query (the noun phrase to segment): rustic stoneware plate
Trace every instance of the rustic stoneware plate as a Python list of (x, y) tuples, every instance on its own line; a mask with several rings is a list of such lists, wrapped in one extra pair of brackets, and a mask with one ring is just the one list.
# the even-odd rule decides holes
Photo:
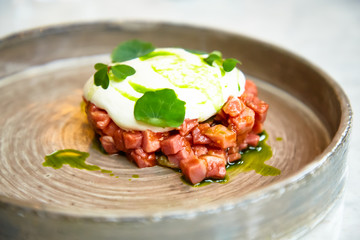
[[(263, 42), (239, 35), (209, 29), (171, 24), (134, 22), (118, 23), (100, 23), (59, 26), (33, 30), (10, 36), (0, 41), (0, 239), (224, 239), (286, 239), (299, 237), (315, 226), (331, 210), (342, 195), (346, 170), (346, 157), (351, 124), (351, 109), (347, 98), (337, 84), (324, 73), (306, 61), (286, 51)], [(242, 61), (241, 69), (258, 84), (261, 98), (271, 105), (265, 127), (269, 136), (268, 143), (272, 148), (273, 157), (265, 163), (282, 170), (279, 176), (263, 176), (253, 171), (235, 171), (230, 174), (230, 181), (224, 184), (214, 183), (200, 187), (192, 187), (182, 181), (179, 173), (162, 167), (140, 169), (121, 156), (104, 154), (100, 151), (81, 108), (83, 83), (94, 73), (93, 65), (97, 62), (108, 61), (110, 52), (119, 42), (135, 38), (151, 42), (157, 47), (173, 46), (208, 51), (219, 50), (227, 57), (234, 57)], [(67, 147), (91, 153), (87, 163), (109, 171), (90, 171), (72, 168), (67, 165), (57, 170), (43, 165), (45, 155)]]

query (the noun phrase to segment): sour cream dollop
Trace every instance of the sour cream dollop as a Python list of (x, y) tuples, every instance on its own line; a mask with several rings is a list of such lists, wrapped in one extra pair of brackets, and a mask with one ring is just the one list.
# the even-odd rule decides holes
[(227, 100), (229, 96), (239, 96), (244, 92), (245, 84), (245, 76), (239, 69), (235, 68), (231, 72), (226, 72), (219, 66), (215, 64), (211, 66), (204, 62), (205, 55), (195, 54), (180, 48), (157, 48), (150, 54), (121, 63), (133, 67), (136, 71), (135, 75), (129, 76), (124, 80), (117, 82), (111, 74), (109, 88), (105, 89), (94, 84), (94, 76), (90, 77), (84, 87), (84, 96), (86, 100), (107, 111), (112, 120), (120, 127), (126, 130), (138, 130), (143, 131), (148, 129), (157, 132), (168, 131), (172, 129), (153, 126), (136, 120), (134, 116), (134, 107), (136, 102), (146, 91), (150, 91), (167, 88), (174, 90), (180, 100), (184, 101), (186, 110), (185, 114), (185, 118), (194, 119), (198, 119), (199, 122), (204, 121), (213, 116), (219, 111)]

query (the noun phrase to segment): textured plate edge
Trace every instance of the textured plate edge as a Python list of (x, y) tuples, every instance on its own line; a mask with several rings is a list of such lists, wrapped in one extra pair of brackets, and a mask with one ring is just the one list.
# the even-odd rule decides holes
[(110, 27), (123, 27), (146, 26), (147, 28), (163, 26), (169, 26), (190, 28), (220, 33), (245, 38), (276, 50), (285, 54), (301, 62), (321, 75), (332, 87), (336, 93), (341, 106), (342, 114), (338, 130), (325, 150), (308, 165), (300, 171), (293, 175), (279, 182), (271, 184), (247, 194), (233, 202), (229, 202), (221, 206), (215, 205), (209, 205), (203, 209), (180, 211), (170, 211), (163, 215), (157, 215), (121, 216), (117, 215), (111, 216), (107, 213), (102, 215), (100, 210), (89, 213), (88, 211), (79, 211), (75, 214), (72, 210), (49, 207), (44, 204), (33, 205), (20, 200), (14, 200), (6, 197), (0, 196), (0, 208), (13, 208), (18, 212), (36, 215), (43, 217), (61, 218), (68, 219), (80, 217), (86, 221), (103, 222), (142, 222), (146, 221), (153, 222), (169, 219), (189, 219), (206, 214), (213, 214), (218, 212), (231, 210), (237, 208), (241, 208), (261, 200), (263, 197), (270, 198), (283, 194), (286, 189), (294, 188), (294, 184), (299, 185), (303, 184), (306, 178), (315, 174), (327, 161), (327, 159), (340, 149), (347, 146), (350, 136), (352, 124), (352, 112), (349, 100), (345, 93), (335, 81), (319, 68), (302, 57), (274, 44), (267, 42), (241, 34), (208, 27), (171, 22), (153, 21), (97, 21), (95, 22), (89, 22), (71, 23), (51, 25), (35, 28), (6, 36), (0, 39), (0, 49), (5, 42), (23, 38), (25, 39), (32, 38), (37, 36), (71, 31), (75, 29), (80, 29), (84, 26), (90, 26), (94, 24)]

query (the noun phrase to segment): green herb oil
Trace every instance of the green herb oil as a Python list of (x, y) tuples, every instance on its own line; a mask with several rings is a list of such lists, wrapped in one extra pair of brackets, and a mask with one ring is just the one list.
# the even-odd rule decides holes
[(126, 92), (119, 89), (115, 87), (113, 88), (118, 92), (124, 97), (130, 100), (131, 101), (136, 101), (139, 99), (136, 97), (131, 95)]
[(149, 91), (153, 91), (157, 90), (155, 89), (148, 88), (139, 84), (129, 81), (128, 82), (133, 89), (137, 92), (140, 93), (144, 93)]
[(234, 164), (228, 165), (227, 169), (227, 173), (231, 175), (231, 174), (239, 172), (245, 172), (253, 170), (257, 173), (264, 176), (278, 176), (282, 171), (278, 169), (269, 165), (265, 164), (265, 161), (269, 160), (272, 156), (272, 151), (270, 146), (265, 142), (268, 138), (268, 134), (264, 131), (260, 136), (260, 140), (257, 147), (250, 147), (241, 153), (242, 156), (240, 160)]
[[(216, 180), (208, 179), (201, 182), (197, 184), (191, 186), (195, 187), (199, 187), (208, 185), (211, 183), (224, 183), (228, 182), (231, 178), (240, 173), (249, 171), (253, 170), (257, 173), (264, 176), (276, 176), (280, 174), (281, 170), (264, 163), (272, 157), (272, 151), (270, 146), (265, 142), (268, 138), (268, 134), (264, 131), (260, 136), (260, 140), (257, 147), (250, 147), (245, 150), (241, 153), (242, 156), (240, 160), (232, 164), (227, 166), (227, 172), (225, 178), (221, 180)], [(183, 182), (189, 184), (184, 178), (182, 178)]]
[(90, 157), (89, 156), (89, 153), (76, 150), (72, 149), (66, 149), (62, 150), (59, 150), (49, 155), (45, 155), (45, 161), (42, 165), (46, 167), (51, 167), (55, 169), (59, 169), (65, 164), (69, 165), (71, 167), (79, 169), (83, 169), (91, 171), (100, 171), (103, 173), (111, 175), (109, 176), (114, 176), (114, 174), (109, 170), (102, 169), (98, 166), (94, 165), (90, 165), (85, 162), (86, 158)]

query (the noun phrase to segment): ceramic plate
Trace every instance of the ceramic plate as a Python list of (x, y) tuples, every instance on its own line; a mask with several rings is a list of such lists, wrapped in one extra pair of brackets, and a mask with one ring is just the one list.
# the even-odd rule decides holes
[[(345, 159), (351, 120), (351, 112), (348, 100), (338, 85), (325, 74), (306, 61), (286, 51), (263, 42), (246, 37), (216, 30), (172, 24), (136, 22), (98, 23), (58, 26), (34, 30), (11, 36), (0, 41), (0, 220), (0, 238), (15, 239), (46, 239), (51, 235), (53, 239), (156, 239), (163, 238), (182, 239), (187, 237), (193, 239), (237, 239), (242, 238), (261, 239), (298, 237), (316, 225), (330, 210), (341, 195), (344, 183)], [(248, 78), (257, 82), (260, 97), (270, 105), (265, 127), (274, 156), (265, 163), (281, 170), (281, 174), (277, 176), (265, 176), (240, 168), (230, 172), (228, 183), (214, 183), (199, 187), (190, 186), (182, 181), (180, 173), (159, 166), (140, 169), (121, 155), (107, 155), (101, 151), (81, 107), (83, 85), (94, 72), (93, 65), (98, 62), (107, 62), (111, 51), (119, 42), (135, 38), (148, 41), (159, 47), (175, 46), (206, 51), (219, 50), (227, 57), (232, 57), (242, 60), (241, 68)], [(60, 149), (75, 149), (91, 153), (86, 164), (95, 165), (106, 171), (89, 171), (63, 166), (60, 170), (43, 166), (44, 156)]]

